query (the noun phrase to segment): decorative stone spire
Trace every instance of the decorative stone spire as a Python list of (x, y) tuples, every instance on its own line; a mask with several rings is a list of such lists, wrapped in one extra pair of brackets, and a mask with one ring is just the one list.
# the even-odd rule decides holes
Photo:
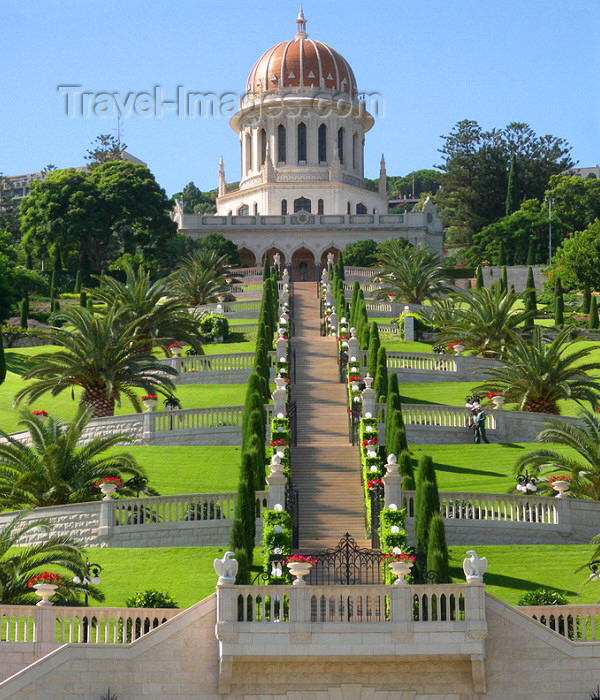
[(306, 32), (306, 20), (303, 13), (302, 5), (301, 4), (298, 16), (296, 20), (297, 26), (297, 31), (295, 35), (295, 39), (305, 39), (309, 36)]
[(343, 178), (343, 167), (340, 161), (337, 143), (334, 144), (333, 155), (332, 160), (329, 169), (329, 180), (333, 182), (342, 182)]
[(226, 194), (226, 183), (225, 176), (224, 161), (222, 155), (219, 162), (218, 188), (218, 196), (221, 197)]
[(264, 174), (264, 181), (269, 182), (275, 182), (275, 173), (271, 155), (270, 144), (267, 140), (265, 157)]
[(387, 196), (387, 179), (385, 159), (382, 153), (380, 164), (380, 171), (378, 188), (379, 194), (383, 196)]

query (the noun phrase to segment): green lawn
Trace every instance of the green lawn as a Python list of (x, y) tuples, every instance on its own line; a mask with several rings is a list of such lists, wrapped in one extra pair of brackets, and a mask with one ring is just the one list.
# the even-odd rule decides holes
[[(597, 603), (600, 599), (600, 586), (596, 583), (584, 584), (589, 575), (589, 569), (575, 573), (576, 569), (590, 561), (595, 547), (591, 545), (534, 545), (486, 546), (482, 545), (474, 547), (480, 557), (488, 557), (488, 570), (484, 577), (485, 591), (499, 598), (508, 604), (515, 605), (520, 597), (527, 591), (542, 587), (558, 590), (566, 593), (570, 603), (575, 604)], [(457, 583), (464, 583), (465, 579), (462, 569), (462, 562), (470, 546), (451, 546), (450, 551), (453, 581)]]
[(150, 589), (154, 589), (170, 594), (180, 608), (186, 608), (214, 592), (217, 579), (212, 562), (217, 557), (221, 558), (227, 548), (181, 547), (177, 548), (95, 548), (86, 550), (89, 560), (102, 566), (100, 587), (106, 598), (103, 603), (89, 602), (95, 606), (123, 607), (127, 598), (134, 593)]
[[(516, 482), (512, 467), (517, 459), (526, 453), (542, 447), (542, 445), (535, 443), (512, 443), (510, 444), (498, 444), (428, 445), (410, 445), (409, 449), (413, 457), (418, 460), (422, 454), (430, 455), (435, 463), (438, 486), (441, 491), (454, 491), (503, 494), (511, 492)], [(575, 452), (557, 445), (544, 444), (543, 447), (567, 454), (572, 453), (575, 457)]]
[[(26, 370), (29, 359), (40, 351), (47, 352), (51, 351), (50, 345), (39, 348), (26, 348), (6, 351), (7, 366), (8, 370), (5, 382), (0, 387), (0, 427), (7, 432), (16, 430), (20, 412), (12, 408), (14, 394), (27, 383), (20, 376)], [(247, 384), (223, 384), (221, 385), (177, 385), (174, 394), (180, 399), (183, 408), (243, 405)], [(66, 420), (72, 418), (77, 408), (80, 390), (74, 390), (75, 400), (71, 399), (71, 391), (66, 390), (54, 398), (47, 394), (31, 404), (30, 408), (48, 410)], [(116, 407), (116, 415), (129, 414), (135, 412), (130, 404), (125, 398), (122, 405)], [(138, 396), (146, 393), (140, 390)], [(222, 345), (209, 347), (225, 347)], [(158, 408), (162, 409), (162, 402)]]
[(140, 465), (144, 467), (150, 485), (162, 495), (174, 495), (237, 490), (240, 460), (240, 447), (125, 447), (111, 449), (112, 453), (126, 451), (132, 454)]

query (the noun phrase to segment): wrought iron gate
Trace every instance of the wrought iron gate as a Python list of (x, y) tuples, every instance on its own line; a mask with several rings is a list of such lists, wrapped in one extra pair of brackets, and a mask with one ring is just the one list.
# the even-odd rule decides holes
[(310, 553), (316, 561), (310, 572), (308, 582), (313, 585), (333, 585), (337, 584), (350, 585), (383, 583), (382, 568), (383, 555), (380, 551), (359, 547), (355, 540), (347, 532), (335, 548)]

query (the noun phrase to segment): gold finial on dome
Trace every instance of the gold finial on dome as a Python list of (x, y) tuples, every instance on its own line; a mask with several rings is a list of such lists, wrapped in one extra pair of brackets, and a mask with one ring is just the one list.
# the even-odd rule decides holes
[(295, 35), (295, 39), (305, 39), (309, 36), (306, 32), (306, 20), (304, 16), (302, 5), (301, 4), (299, 11), (298, 16), (296, 20), (297, 26), (297, 31)]

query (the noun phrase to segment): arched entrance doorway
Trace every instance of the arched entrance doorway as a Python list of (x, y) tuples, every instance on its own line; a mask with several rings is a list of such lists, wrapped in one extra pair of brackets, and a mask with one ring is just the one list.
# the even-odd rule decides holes
[(333, 246), (331, 246), (322, 253), (320, 261), (322, 267), (327, 267), (327, 257), (329, 253), (333, 253), (334, 257), (334, 263), (337, 262), (340, 250)]
[(305, 247), (301, 247), (292, 254), (292, 263), (293, 279), (296, 281), (312, 281), (316, 279), (315, 262), (315, 258), (313, 253)]
[(249, 249), (245, 247), (239, 248), (240, 259), (240, 263), (241, 267), (255, 267), (257, 263), (255, 254)]
[(274, 266), (275, 262), (275, 255), (279, 253), (280, 259), (280, 268), (282, 271), (287, 262), (285, 254), (279, 249), (275, 247), (270, 247), (266, 252), (267, 257), (268, 255), (269, 264)]

